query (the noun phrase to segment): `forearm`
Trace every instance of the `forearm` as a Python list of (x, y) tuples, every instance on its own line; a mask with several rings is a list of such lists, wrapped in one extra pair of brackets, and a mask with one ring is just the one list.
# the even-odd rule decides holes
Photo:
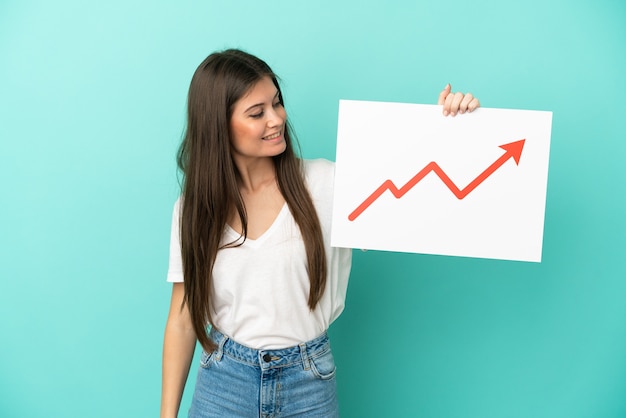
[(162, 365), (161, 418), (173, 418), (177, 417), (183, 392), (189, 371), (194, 352), (196, 341), (196, 337), (194, 331), (190, 327), (179, 324), (171, 319), (167, 322), (164, 339)]

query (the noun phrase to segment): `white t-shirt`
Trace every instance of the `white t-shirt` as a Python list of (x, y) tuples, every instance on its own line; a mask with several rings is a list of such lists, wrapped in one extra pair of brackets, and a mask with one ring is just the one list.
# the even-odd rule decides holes
[[(322, 334), (343, 311), (351, 263), (351, 249), (330, 247), (330, 240), (334, 178), (334, 162), (319, 160), (304, 160), (305, 180), (320, 220), (325, 246), (328, 268), (326, 289), (315, 310), (311, 312), (307, 304), (310, 286), (307, 271), (307, 258), (300, 230), (286, 204), (268, 230), (256, 240), (248, 239), (239, 247), (221, 249), (218, 253), (213, 271), (214, 299), (212, 303), (212, 316), (215, 327), (239, 343), (255, 349), (275, 349), (289, 347), (312, 339)], [(183, 282), (183, 276), (179, 236), (179, 199), (174, 206), (171, 235), (169, 268), (167, 278), (168, 282)], [(227, 226), (223, 234), (222, 244), (241, 238), (237, 232)]]

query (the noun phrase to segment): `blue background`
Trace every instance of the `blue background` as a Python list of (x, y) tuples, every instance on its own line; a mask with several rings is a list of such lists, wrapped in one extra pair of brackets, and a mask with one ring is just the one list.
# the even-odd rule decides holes
[[(623, 122), (626, 111), (626, 7), (620, 0), (572, 1), (355, 1), (155, 1), (1, 0), (0, 5), (0, 411), (2, 417), (152, 417), (158, 415), (162, 337), (171, 287), (165, 283), (171, 209), (179, 191), (174, 156), (184, 128), (185, 98), (192, 72), (204, 57), (218, 48), (241, 47), (265, 59), (282, 78), (288, 111), (302, 145), (304, 156), (334, 159), (338, 99), (434, 103), (440, 90), (450, 81), (455, 90), (474, 92), (485, 106), (554, 111), (543, 257), (541, 264), (379, 252), (355, 253), (346, 311), (330, 330), (339, 370), (338, 380), (342, 417), (536, 417), (626, 417), (626, 207)], [(186, 392), (181, 411), (186, 411), (190, 398)]]

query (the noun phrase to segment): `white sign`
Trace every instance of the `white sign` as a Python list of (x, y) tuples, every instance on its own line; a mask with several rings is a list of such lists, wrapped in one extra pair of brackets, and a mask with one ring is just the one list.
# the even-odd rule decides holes
[(441, 106), (340, 100), (331, 245), (340, 247), (541, 262), (552, 112), (479, 108), (471, 114), (443, 117)]

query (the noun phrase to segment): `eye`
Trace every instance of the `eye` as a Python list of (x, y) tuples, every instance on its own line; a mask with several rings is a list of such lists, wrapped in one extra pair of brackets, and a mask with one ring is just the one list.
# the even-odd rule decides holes
[(277, 102), (273, 103), (273, 107), (275, 108), (280, 107), (282, 107), (282, 103), (279, 101), (275, 101)]
[(250, 117), (256, 119), (258, 119), (262, 117), (264, 113), (263, 111), (260, 112), (255, 114), (251, 114)]

